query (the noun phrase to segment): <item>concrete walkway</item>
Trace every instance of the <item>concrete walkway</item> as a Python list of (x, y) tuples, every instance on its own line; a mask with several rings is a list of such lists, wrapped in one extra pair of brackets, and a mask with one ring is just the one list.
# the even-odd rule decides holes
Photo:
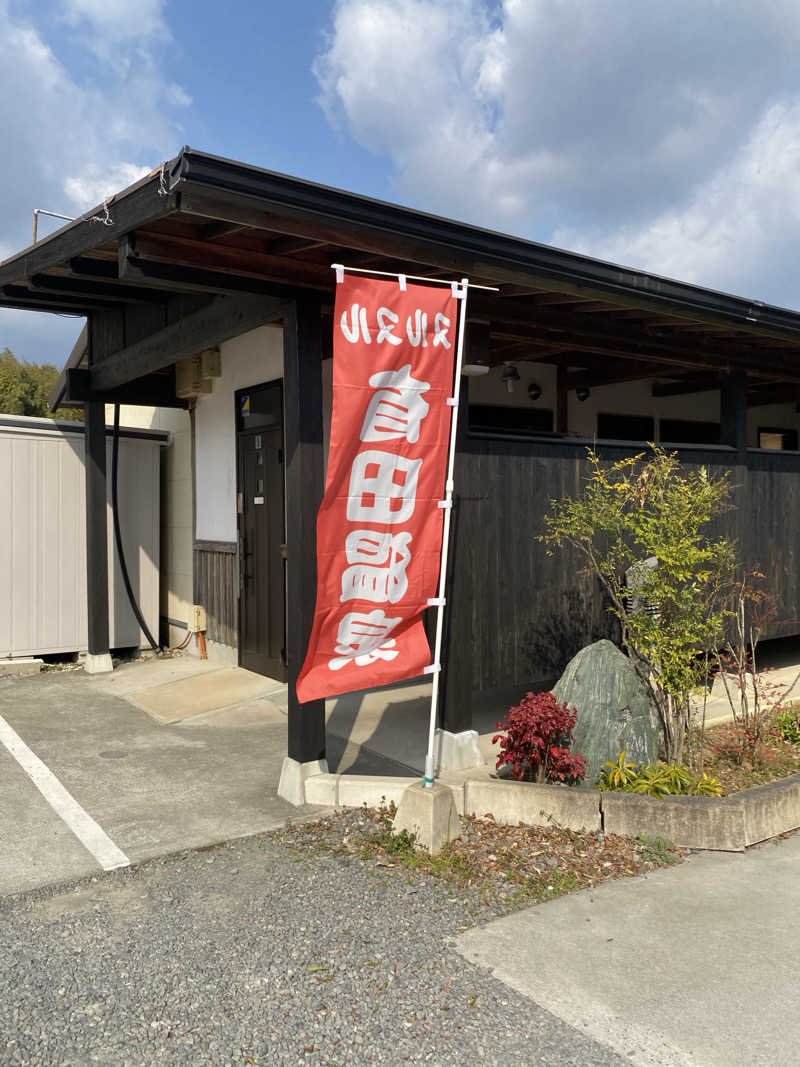
[[(107, 675), (88, 676), (81, 671), (49, 672), (26, 678), (0, 678), (0, 896), (98, 873), (114, 855), (130, 863), (274, 829), (320, 810), (311, 806), (296, 808), (276, 796), (280, 772), (287, 748), (286, 686), (268, 678), (193, 657), (131, 661)], [(328, 753), (331, 766), (369, 775), (409, 775), (410, 769), (344, 737), (329, 736)]]
[(665, 869), (643, 878), (613, 882), (490, 923), (458, 937), (456, 947), (469, 961), (492, 968), (494, 976), (574, 1027), (642, 1067), (772, 1067), (800, 1063), (800, 975), (800, 925), (797, 920), (800, 879), (800, 834), (738, 854), (702, 853), (675, 869)]
[[(276, 787), (286, 747), (284, 718), (255, 725), (204, 729), (160, 725), (126, 700), (110, 695), (78, 672), (30, 678), (0, 685), (0, 716), (15, 734), (28, 757), (42, 762), (50, 787), (50, 800), (35, 786), (30, 773), (4, 744), (0, 751), (0, 895), (101, 872), (102, 862), (76, 834), (73, 814), (83, 812), (131, 863), (182, 849), (199, 847), (284, 825), (287, 819), (301, 817), (312, 809), (294, 809), (276, 796)], [(64, 789), (73, 805), (63, 801)]]

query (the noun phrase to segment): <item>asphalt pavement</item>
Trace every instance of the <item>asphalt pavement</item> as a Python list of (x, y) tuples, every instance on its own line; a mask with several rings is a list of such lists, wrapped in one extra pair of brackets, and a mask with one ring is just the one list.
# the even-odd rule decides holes
[[(83, 877), (101, 870), (109, 852), (133, 863), (188, 848), (199, 847), (284, 826), (287, 820), (307, 816), (317, 808), (295, 808), (276, 795), (286, 747), (286, 710), (252, 685), (269, 689), (269, 679), (188, 659), (128, 663), (109, 675), (87, 676), (81, 671), (54, 672), (21, 679), (0, 679), (0, 895)], [(347, 755), (348, 765), (365, 774), (409, 773), (380, 756), (335, 736), (329, 737), (329, 759), (333, 769)], [(191, 706), (178, 688), (181, 681), (190, 686)], [(78, 837), (78, 825), (90, 819), (89, 832)]]

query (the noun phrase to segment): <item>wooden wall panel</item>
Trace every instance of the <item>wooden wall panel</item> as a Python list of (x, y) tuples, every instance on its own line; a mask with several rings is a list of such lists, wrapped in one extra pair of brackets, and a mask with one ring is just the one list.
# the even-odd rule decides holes
[[(470, 586), (473, 689), (484, 691), (509, 683), (523, 684), (557, 677), (570, 658), (584, 645), (603, 636), (616, 637), (616, 623), (607, 611), (599, 583), (586, 571), (581, 557), (567, 549), (549, 557), (538, 540), (551, 500), (578, 494), (586, 468), (586, 444), (518, 442), (470, 438), (463, 442), (456, 469), (456, 491), (459, 501), (457, 581)], [(746, 565), (763, 571), (777, 600), (776, 622), (764, 636), (800, 634), (800, 551), (796, 547), (796, 530), (800, 528), (800, 455), (748, 452), (746, 465), (733, 466), (739, 454), (725, 449), (680, 449), (681, 461), (688, 465), (706, 465), (713, 474), (730, 468), (733, 488), (730, 510), (718, 521), (717, 530), (737, 540)], [(641, 450), (632, 447), (605, 445), (598, 450), (609, 461)]]
[(237, 547), (235, 542), (194, 541), (194, 601), (205, 607), (207, 616), (207, 639), (238, 650), (238, 581), (239, 577)]

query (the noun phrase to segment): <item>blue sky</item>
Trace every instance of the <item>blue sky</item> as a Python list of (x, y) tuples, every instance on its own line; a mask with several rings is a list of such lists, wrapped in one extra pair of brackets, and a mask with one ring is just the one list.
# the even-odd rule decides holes
[[(176, 152), (183, 144), (766, 301), (800, 308), (796, 250), (800, 235), (800, 7), (795, 0), (765, 0), (758, 6), (727, 0), (447, 0), (299, 0), (295, 4), (160, 0), (0, 0), (0, 259), (28, 244), (34, 206), (71, 214), (88, 209)], [(73, 319), (0, 310), (0, 342), (25, 359), (62, 363), (81, 325)]]

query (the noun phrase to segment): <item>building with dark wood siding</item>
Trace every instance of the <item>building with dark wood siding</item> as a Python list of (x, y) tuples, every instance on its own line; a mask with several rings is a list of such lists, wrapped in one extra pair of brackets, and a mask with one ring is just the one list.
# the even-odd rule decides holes
[[(451, 588), (444, 655), (442, 727), (456, 733), (472, 728), (472, 694), (554, 676), (581, 645), (607, 631), (608, 617), (597, 590), (572, 559), (548, 557), (536, 540), (550, 500), (579, 489), (587, 444), (597, 440), (600, 453), (614, 459), (655, 441), (676, 446), (683, 462), (732, 471), (736, 506), (725, 519), (747, 562), (766, 573), (783, 621), (800, 619), (800, 579), (793, 546), (800, 521), (798, 414), (800, 395), (800, 315), (280, 175), (185, 148), (172, 160), (108, 202), (110, 225), (97, 225), (94, 210), (0, 265), (0, 306), (72, 313), (87, 317), (87, 328), (64, 368), (52, 404), (84, 404), (87, 430), (87, 552), (95, 559), (106, 547), (104, 404), (189, 408), (192, 424), (192, 596), (205, 610), (211, 651), (290, 683), (289, 753), (302, 763), (325, 756), (323, 703), (298, 704), (293, 690), (311, 626), (315, 593), (315, 516), (322, 494), (330, 395), (330, 360), (335, 261), (354, 267), (473, 281), (499, 291), (471, 293), (466, 360), (491, 369), (466, 381), (469, 403), (459, 431)], [(108, 592), (102, 567), (88, 581), (90, 652), (108, 653)]]

